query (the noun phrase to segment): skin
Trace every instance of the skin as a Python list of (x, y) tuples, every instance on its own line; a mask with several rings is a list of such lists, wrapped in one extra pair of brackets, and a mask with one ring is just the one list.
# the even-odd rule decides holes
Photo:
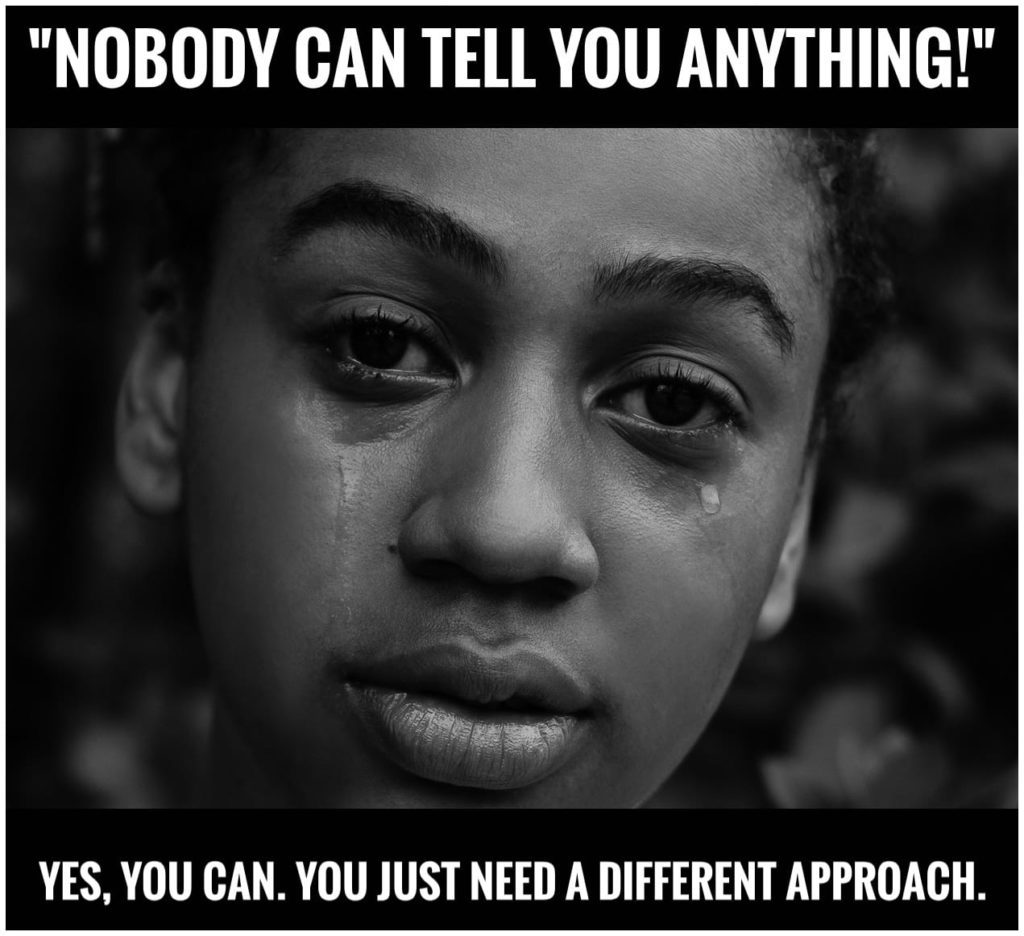
[[(792, 590), (792, 548), (802, 535), (808, 436), (827, 337), (826, 286), (814, 272), (821, 232), (817, 205), (776, 139), (743, 131), (371, 131), (309, 131), (280, 143), (266, 165), (241, 168), (221, 217), (196, 352), (187, 361), (169, 346), (139, 366), (134, 422), (130, 380), (121, 471), (142, 506), (186, 509), (197, 609), (218, 690), (210, 777), (212, 798), (237, 805), (400, 806), (627, 806), (644, 802), (677, 766), (709, 721), (759, 621)], [(552, 774), (515, 790), (485, 790), (422, 779), (381, 753), (340, 691), (339, 673), (360, 661), (452, 640), (487, 650), (522, 647), (558, 660), (577, 675), (590, 697), (584, 740)], [(336, 182), (366, 179), (445, 210), (488, 238), (503, 257), (501, 281), (365, 228), (335, 225), (283, 246), (282, 231), (294, 207)], [(644, 255), (740, 263), (764, 279), (792, 322), (792, 348), (782, 349), (746, 300), (681, 301), (651, 293), (595, 298), (594, 267)], [(366, 315), (383, 305), (385, 312), (424, 323), (439, 348), (410, 351), (400, 369), (414, 380), (399, 393), (394, 375), (354, 384), (344, 315)], [(680, 367), (737, 400), (738, 419), (698, 388), (693, 418), (668, 431), (651, 419), (644, 388)], [(131, 432), (157, 434), (167, 437), (139, 451), (160, 452), (159, 471), (131, 454)], [(709, 513), (700, 493), (712, 485), (721, 506)]]

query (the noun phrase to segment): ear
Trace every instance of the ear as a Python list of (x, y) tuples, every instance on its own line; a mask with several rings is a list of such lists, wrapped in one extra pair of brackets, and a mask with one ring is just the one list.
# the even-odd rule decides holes
[(786, 540), (783, 546), (773, 582), (763, 604), (754, 633), (756, 639), (767, 639), (778, 633), (789, 619), (794, 607), (797, 583), (805, 557), (812, 501), (817, 473), (817, 456), (812, 456), (806, 465)]
[(117, 468), (128, 498), (145, 513), (164, 514), (177, 510), (182, 500), (182, 456), (184, 432), (186, 368), (182, 290), (177, 276), (169, 266), (161, 265), (147, 278), (146, 289), (150, 311), (137, 341), (122, 383), (116, 409), (115, 452)]

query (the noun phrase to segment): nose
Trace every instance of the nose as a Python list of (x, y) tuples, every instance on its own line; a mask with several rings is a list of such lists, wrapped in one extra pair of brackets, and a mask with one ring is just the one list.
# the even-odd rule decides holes
[(402, 525), (397, 547), (404, 565), (415, 575), (433, 578), (469, 579), (478, 587), (534, 594), (561, 601), (592, 588), (598, 578), (598, 556), (586, 527), (583, 508), (586, 459), (573, 440), (580, 436), (558, 418), (549, 394), (538, 394), (535, 387), (531, 394), (499, 389), (489, 400), (483, 390), (448, 414), (445, 427), (432, 438), (425, 495)]

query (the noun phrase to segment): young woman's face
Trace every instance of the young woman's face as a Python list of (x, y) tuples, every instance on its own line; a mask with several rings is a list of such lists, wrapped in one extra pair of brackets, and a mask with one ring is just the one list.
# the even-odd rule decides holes
[(779, 139), (740, 131), (314, 131), (283, 142), (262, 167), (235, 184), (218, 229), (198, 351), (188, 363), (185, 486), (195, 593), (218, 690), (213, 751), (220, 787), (238, 801), (330, 806), (467, 805), (594, 806), (638, 804), (667, 777), (706, 726), (743, 652), (774, 580), (800, 491), (815, 391), (827, 337), (826, 284), (814, 273), (820, 228), (813, 197), (785, 160)]

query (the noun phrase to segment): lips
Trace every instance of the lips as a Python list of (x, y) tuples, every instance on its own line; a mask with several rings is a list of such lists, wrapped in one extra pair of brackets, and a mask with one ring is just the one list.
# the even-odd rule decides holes
[(519, 788), (539, 781), (561, 767), (578, 747), (588, 727), (590, 698), (581, 681), (563, 663), (531, 651), (494, 654), (456, 644), (444, 644), (350, 669), (345, 675), (345, 698), (379, 748), (395, 763), (422, 778), (456, 785), (498, 790)]

